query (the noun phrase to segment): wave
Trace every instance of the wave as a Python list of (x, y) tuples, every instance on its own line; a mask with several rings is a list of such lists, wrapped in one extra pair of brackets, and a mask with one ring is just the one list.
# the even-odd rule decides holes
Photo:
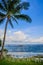
[(43, 55), (43, 53), (39, 53), (27, 52), (9, 52), (6, 54), (13, 56), (11, 57), (20, 58), (25, 58), (35, 56), (39, 55)]

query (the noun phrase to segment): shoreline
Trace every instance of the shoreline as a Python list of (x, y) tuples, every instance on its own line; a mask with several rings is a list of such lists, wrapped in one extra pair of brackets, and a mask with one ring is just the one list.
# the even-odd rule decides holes
[(15, 58), (25, 58), (37, 56), (43, 56), (43, 53), (39, 53), (29, 52), (8, 52), (7, 55), (9, 55)]

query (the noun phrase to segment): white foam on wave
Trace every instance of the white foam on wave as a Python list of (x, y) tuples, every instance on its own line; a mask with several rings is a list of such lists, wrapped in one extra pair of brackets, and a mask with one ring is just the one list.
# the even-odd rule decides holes
[(13, 56), (11, 57), (20, 58), (24, 58), (33, 56), (42, 55), (43, 55), (43, 53), (39, 53), (29, 52), (9, 52), (6, 54)]

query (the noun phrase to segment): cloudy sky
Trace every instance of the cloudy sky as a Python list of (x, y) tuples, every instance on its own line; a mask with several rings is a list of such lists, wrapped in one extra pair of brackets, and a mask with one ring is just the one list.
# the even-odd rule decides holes
[[(26, 21), (20, 20), (18, 20), (18, 24), (19, 22), (18, 26), (17, 24), (13, 22), (14, 26), (14, 29), (11, 28), (10, 25), (8, 25), (6, 37), (6, 41), (5, 44), (43, 44), (43, 0), (22, 0), (24, 1), (28, 1), (30, 3), (30, 7), (29, 10), (25, 11), (24, 10), (21, 12), (30, 16), (32, 20), (32, 23), (26, 23)], [(0, 39), (3, 39), (4, 29), (5, 24), (6, 23), (0, 25)]]

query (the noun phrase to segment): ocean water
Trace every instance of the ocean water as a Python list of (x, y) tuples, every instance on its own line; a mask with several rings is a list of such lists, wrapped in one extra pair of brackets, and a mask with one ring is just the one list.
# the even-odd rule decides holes
[(13, 45), (5, 45), (5, 48), (8, 49), (8, 54), (9, 54), (14, 57), (17, 58), (22, 58), (25, 57), (23, 58), (34, 56), (39, 55), (43, 55), (43, 44), (34, 44), (36, 45), (32, 44), (33, 45), (29, 44), (21, 45), (17, 45), (11, 44)]

